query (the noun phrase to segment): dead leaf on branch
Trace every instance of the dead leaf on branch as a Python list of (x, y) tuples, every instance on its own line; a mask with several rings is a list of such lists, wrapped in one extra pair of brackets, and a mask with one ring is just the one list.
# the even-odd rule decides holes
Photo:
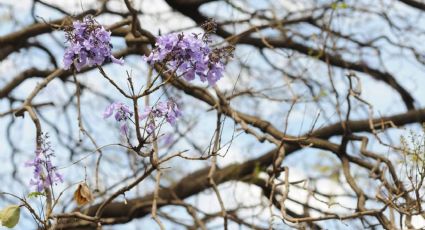
[(79, 206), (85, 205), (93, 200), (93, 196), (87, 184), (85, 183), (80, 183), (78, 186), (78, 187), (74, 194), (74, 199)]

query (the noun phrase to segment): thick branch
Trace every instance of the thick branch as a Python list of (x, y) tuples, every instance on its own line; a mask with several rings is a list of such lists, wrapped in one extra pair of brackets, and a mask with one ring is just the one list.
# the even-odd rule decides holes
[[(160, 207), (169, 203), (177, 197), (183, 200), (191, 196), (195, 195), (211, 186), (208, 182), (208, 177), (209, 167), (208, 167), (189, 174), (174, 185), (167, 188), (160, 189), (159, 196), (163, 202), (157, 205)], [(151, 204), (153, 196), (153, 192), (143, 197), (129, 200), (127, 204), (123, 202), (114, 202), (105, 207), (105, 210), (102, 216), (104, 218), (116, 218), (123, 222), (131, 221), (131, 219), (144, 217), (150, 213)], [(237, 180), (241, 180), (245, 177), (253, 173), (258, 167), (263, 168), (272, 164), (276, 149), (274, 149), (257, 158), (238, 164), (233, 164), (217, 170), (214, 176), (214, 180), (218, 185), (229, 181)], [(425, 121), (425, 109), (399, 114), (385, 118), (386, 121), (391, 120), (396, 124), (401, 125)], [(314, 132), (314, 136), (328, 138), (335, 135), (343, 135), (343, 130), (336, 124), (334, 124)], [(369, 124), (369, 120), (352, 121), (353, 131), (357, 132), (370, 131)], [(302, 148), (299, 144), (284, 144), (286, 155), (289, 155)], [(93, 216), (99, 207), (99, 204), (89, 207), (87, 215)], [(81, 222), (81, 225), (91, 226), (91, 224), (87, 222)], [(329, 130), (334, 129), (331, 136)], [(381, 119), (375, 119), (376, 122)]]

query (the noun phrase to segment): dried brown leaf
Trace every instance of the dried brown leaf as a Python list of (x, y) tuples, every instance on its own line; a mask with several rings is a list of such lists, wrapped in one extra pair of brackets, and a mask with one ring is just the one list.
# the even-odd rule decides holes
[(74, 193), (74, 199), (79, 206), (85, 205), (93, 200), (93, 197), (91, 192), (87, 184), (85, 183), (80, 183), (78, 186), (77, 190)]

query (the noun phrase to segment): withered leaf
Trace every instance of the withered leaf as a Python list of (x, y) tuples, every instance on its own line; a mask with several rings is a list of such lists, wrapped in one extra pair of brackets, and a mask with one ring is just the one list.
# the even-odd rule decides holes
[(84, 205), (92, 201), (93, 199), (92, 193), (91, 192), (87, 184), (85, 183), (80, 183), (78, 186), (77, 190), (74, 193), (74, 198), (77, 204), (80, 206)]

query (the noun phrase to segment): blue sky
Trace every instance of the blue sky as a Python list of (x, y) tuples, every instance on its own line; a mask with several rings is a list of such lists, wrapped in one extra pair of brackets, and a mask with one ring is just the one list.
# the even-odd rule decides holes
[[(401, 57), (400, 50), (383, 41), (380, 44), (385, 60), (385, 68), (396, 76), (400, 83), (408, 89), (417, 100), (417, 107), (424, 105), (425, 91), (419, 88), (425, 84), (422, 66), (412, 59), (410, 54), (405, 52)], [(244, 76), (236, 82), (244, 87), (248, 86), (259, 89), (271, 86), (276, 82), (264, 82), (264, 72), (268, 77), (280, 75), (264, 67), (266, 63), (260, 57), (258, 52), (246, 46), (239, 46), (236, 52), (236, 59), (250, 65), (258, 66), (262, 71), (250, 72), (242, 70), (234, 63), (229, 64), (227, 77), (219, 82), (218, 88), (231, 90), (240, 71)], [(368, 100), (374, 107), (374, 115), (392, 114), (404, 111), (400, 98), (394, 96), (394, 92), (387, 86), (359, 73), (358, 75), (362, 80), (362, 97)], [(103, 109), (108, 105), (109, 101), (98, 101), (96, 95), (86, 94), (83, 98), (83, 110), (88, 123), (93, 129), (93, 133), (100, 145), (119, 141), (118, 128), (113, 126), (111, 122), (102, 120)], [(208, 107), (182, 94), (181, 102), (186, 124), (198, 118), (198, 123), (189, 135), (197, 136), (196, 140), (199, 145), (207, 145), (213, 133), (215, 113), (206, 111)], [(174, 30), (194, 26), (189, 19), (175, 20), (176, 16), (162, 1), (156, 1), (156, 7), (149, 7), (149, 1), (141, 1), (141, 6), (147, 11), (145, 16), (141, 16), (145, 28), (155, 33), (159, 30), (163, 33)], [(307, 131), (318, 112), (322, 114), (317, 122), (318, 128), (326, 123), (325, 114), (333, 121), (337, 121), (337, 114), (327, 111), (335, 111), (330, 104), (323, 104), (323, 112), (311, 102), (297, 105), (290, 117), (288, 133), (297, 135)], [(37, 50), (30, 50), (11, 56), (0, 64), (0, 87), (20, 71), (30, 66), (45, 68), (52, 67), (47, 64), (45, 55)], [(290, 107), (288, 103), (241, 99), (234, 102), (232, 106), (240, 111), (259, 115), (271, 121), (279, 128), (283, 128), (282, 118)], [(219, 165), (225, 165), (255, 157), (274, 146), (268, 143), (260, 144), (252, 137), (242, 134), (231, 147), (225, 158), (219, 158)], [(17, 146), (21, 146), (21, 152), (16, 154), (15, 163), (21, 165), (30, 158), (34, 147), (34, 127), (27, 116), (24, 120), (18, 117), (12, 127), (12, 138)], [(267, 52), (282, 68), (295, 65), (320, 82), (326, 83), (327, 67), (302, 55), (295, 55), (295, 61), (286, 59), (283, 53)], [(317, 150), (306, 149), (287, 158), (284, 163), (291, 168), (291, 179), (296, 180), (304, 177), (311, 172), (306, 172), (305, 168), (328, 161), (329, 154), (324, 153), (327, 157), (309, 157), (317, 154)], [(140, 57), (128, 57), (125, 66), (106, 66), (106, 70), (120, 85), (125, 86), (126, 76), (125, 71), (133, 71), (137, 84), (142, 85), (146, 75), (146, 67)], [(355, 33), (362, 38), (379, 29), (389, 34), (386, 28), (382, 29), (379, 21), (374, 22), (372, 18), (356, 18), (349, 21), (335, 20), (333, 28), (350, 33)], [(109, 172), (105, 185), (118, 181), (129, 173), (123, 154), (118, 148), (105, 148), (106, 158), (118, 165), (108, 164), (103, 170)], [(19, 24), (1, 23), (0, 36), (32, 22), (29, 16), (29, 1), (15, 1), (3, 0), (2, 3), (13, 4), (13, 15), (17, 15)], [(52, 101), (59, 105), (64, 104), (69, 96), (75, 89), (69, 85), (64, 87), (61, 82), (55, 81), (37, 97), (36, 102)], [(95, 70), (80, 77), (81, 81), (89, 85), (95, 90), (107, 92), (114, 99), (126, 102)], [(96, 156), (90, 156), (80, 164), (63, 169), (63, 173), (67, 176), (68, 184), (83, 180), (86, 170), (89, 176), (89, 181), (93, 182), (93, 168), (84, 169), (84, 165), (91, 165)], [(78, 138), (76, 120), (69, 123), (61, 110), (57, 108), (41, 112), (52, 121), (73, 128), (72, 138)], [(13, 153), (6, 139), (7, 118), (0, 118), (0, 160), (7, 161)], [(230, 11), (230, 7), (211, 3), (202, 10), (210, 12), (213, 17), (241, 18), (243, 15)], [(184, 173), (206, 166), (206, 162), (192, 162), (188, 164), (183, 160), (178, 159), (171, 162), (169, 166), (178, 171)], [(58, 139), (53, 139), (57, 154), (57, 165), (62, 166), (68, 165), (67, 150), (61, 147)], [(218, 204), (210, 201), (215, 197), (206, 191), (198, 200), (199, 205), (211, 211), (218, 208)], [(59, 64), (64, 50), (48, 35), (39, 37), (39, 42), (52, 45)], [(244, 190), (248, 189), (259, 197), (254, 188), (238, 183), (222, 185), (224, 191), (237, 191), (243, 195)], [(92, 1), (66, 1), (67, 7), (76, 13), (81, 11), (81, 4), (84, 9), (89, 9)], [(3, 181), (8, 184), (7, 191), (17, 191), (23, 196), (28, 190), (13, 181), (9, 176)], [(26, 95), (40, 79), (30, 79), (18, 88), (19, 96)], [(335, 70), (335, 77), (338, 81), (337, 88), (344, 93), (346, 89), (345, 71)], [(148, 193), (154, 184), (150, 180), (140, 185), (138, 192), (129, 192), (128, 197)], [(53, 19), (61, 16), (40, 6), (35, 13), (45, 19)], [(399, 5), (390, 14), (411, 15), (413, 20), (416, 16), (410, 8)], [(423, 40), (423, 35), (401, 35), (390, 39), (406, 39), (417, 44)], [(233, 131), (233, 124), (228, 120), (225, 125), (224, 140), (229, 140)], [(156, 226), (151, 219), (136, 220), (136, 225), (150, 227)], [(30, 180), (30, 169), (21, 169), (18, 176), (24, 181)], [(10, 175), (12, 168), (7, 163), (0, 171), (0, 175)], [(113, 229), (136, 229), (134, 222), (123, 226), (118, 226)], [(117, 50), (123, 46), (123, 41), (115, 38), (113, 48)], [(0, 102), (0, 113), (8, 109), (8, 104), (4, 100)], [(354, 114), (353, 118), (366, 118), (368, 114), (363, 111)], [(328, 187), (339, 189), (340, 185), (327, 181), (322, 181)], [(256, 1), (249, 1), (252, 8), (260, 9), (264, 7)], [(282, 93), (282, 97), (291, 97), (288, 85)], [(403, 131), (395, 130), (390, 132), (396, 140)], [(374, 59), (367, 59), (370, 64), (377, 67), (383, 67)], [(63, 33), (55, 31), (55, 36), (59, 41), (63, 41)], [(7, 11), (0, 7), (0, 17), (7, 17)], [(110, 24), (113, 19), (99, 18), (99, 21)], [(185, 149), (188, 145), (182, 141), (176, 148)], [(161, 13), (160, 19), (152, 19), (151, 15)], [(287, 5), (288, 9), (294, 9), (305, 6)], [(171, 177), (168, 182), (165, 178), (163, 183), (170, 183), (177, 178)], [(300, 85), (294, 84), (293, 89), (302, 89)], [(75, 112), (71, 109), (67, 111), (75, 117)], [(183, 217), (188, 218), (183, 212), (178, 211)], [(24, 226), (29, 222), (22, 222), (19, 226)], [(422, 21), (417, 21), (417, 25), (423, 25)], [(285, 81), (281, 80), (277, 82), (284, 85)], [(359, 28), (356, 24), (366, 25)], [(341, 223), (340, 228), (347, 226)], [(82, 152), (79, 157), (86, 156)], [(229, 206), (233, 202), (229, 198)], [(347, 1), (348, 5), (354, 1)], [(196, 202), (195, 198), (189, 201)], [(64, 185), (57, 190), (63, 189)]]

